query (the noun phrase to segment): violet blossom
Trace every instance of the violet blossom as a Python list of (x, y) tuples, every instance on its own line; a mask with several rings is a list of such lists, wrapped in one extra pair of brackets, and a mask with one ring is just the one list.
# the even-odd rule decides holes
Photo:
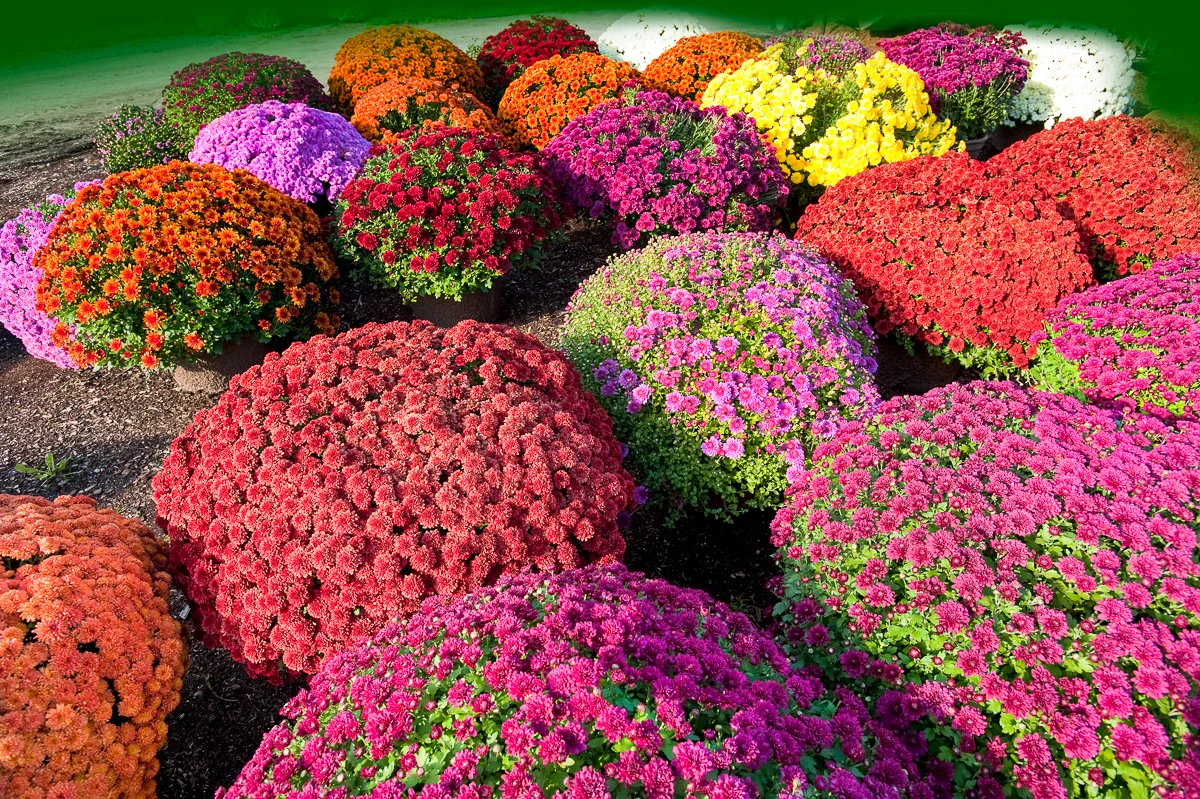
[(206, 125), (197, 136), (188, 160), (197, 163), (214, 163), (229, 169), (244, 169), (300, 202), (315, 203), (323, 199), (332, 202), (359, 172), (372, 145), (351, 124), (338, 114), (312, 108), (304, 104), (269, 101), (229, 112)]

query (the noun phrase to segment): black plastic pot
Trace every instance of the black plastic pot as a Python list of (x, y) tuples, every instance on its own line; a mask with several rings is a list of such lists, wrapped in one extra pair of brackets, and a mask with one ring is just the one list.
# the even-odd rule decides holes
[(414, 318), (428, 321), (440, 327), (449, 328), (461, 321), (472, 320), (491, 323), (499, 321), (502, 311), (503, 294), (501, 284), (495, 283), (489, 291), (465, 294), (461, 301), (431, 297), (421, 297), (412, 304)]

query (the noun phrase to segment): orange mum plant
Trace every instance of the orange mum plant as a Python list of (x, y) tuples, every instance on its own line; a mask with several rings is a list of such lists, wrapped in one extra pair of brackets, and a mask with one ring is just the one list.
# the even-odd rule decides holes
[(123, 517), (85, 497), (61, 497), (54, 502), (36, 497), (0, 495), (0, 797), (15, 799), (154, 799), (157, 753), (167, 740), (166, 716), (178, 705), (187, 655), (179, 624), (168, 612), (167, 546), (140, 523)]
[(336, 53), (328, 84), (332, 98), (345, 108), (352, 109), (369, 89), (394, 78), (422, 77), (460, 86), (468, 92), (478, 94), (484, 90), (483, 75), (477, 63), (450, 41), (428, 30), (407, 25), (390, 25), (371, 29), (347, 39)]
[(640, 74), (627, 63), (614, 61), (598, 54), (585, 52), (564, 56), (557, 55), (532, 65), (506, 89), (498, 107), (498, 120), (516, 144), (541, 149), (571, 121), (603, 103), (620, 98), (622, 86), (640, 80)]
[(336, 289), (324, 287), (338, 272), (318, 218), (311, 209), (246, 172), (178, 161), (164, 165), (115, 174), (81, 191), (65, 209), (33, 263), (43, 274), (37, 290), (37, 307), (60, 321), (51, 338), (80, 366), (161, 366), (220, 350), (222, 343), (250, 336), (265, 340), (311, 329), (332, 333), (339, 319), (321, 308), (325, 301), (337, 303)]
[(742, 32), (726, 31), (683, 38), (652, 61), (644, 70), (643, 79), (647, 87), (697, 101), (713, 77), (723, 72), (731, 72), (742, 66), (745, 61), (762, 53), (764, 49), (759, 40)]
[(449, 85), (428, 78), (410, 77), (389, 80), (368, 90), (356, 104), (351, 122), (367, 139), (376, 142), (386, 139), (391, 135), (413, 128), (460, 127), (500, 134), (501, 129), (493, 113), (478, 99), (455, 84)]

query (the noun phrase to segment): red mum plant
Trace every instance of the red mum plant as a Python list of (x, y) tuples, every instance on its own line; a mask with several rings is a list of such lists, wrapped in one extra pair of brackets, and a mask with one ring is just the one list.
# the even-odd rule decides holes
[(53, 502), (37, 497), (0, 495), (0, 795), (8, 799), (154, 799), (158, 750), (167, 742), (166, 716), (178, 705), (188, 659), (179, 624), (169, 613), (166, 547), (143, 524), (123, 517), (86, 497), (61, 497)]
[(287, 674), (314, 673), (322, 660), (398, 616), (414, 613), (425, 597), (465, 593), (522, 570), (554, 571), (620, 560), (625, 545), (617, 526), (632, 503), (634, 488), (607, 416), (562, 354), (509, 327), (465, 322), (450, 330), (418, 322), (368, 325), (333, 338), (319, 336), (291, 348), (236, 378), (215, 407), (202, 411), (174, 443), (154, 486), (160, 524), (171, 535), (173, 567), (195, 609), (206, 642), (226, 647), (252, 674), (277, 680)]
[(221, 351), (222, 344), (251, 336), (263, 341), (316, 329), (332, 333), (340, 321), (325, 308), (338, 301), (337, 290), (326, 285), (337, 276), (337, 268), (315, 212), (246, 171), (231, 172), (217, 165), (179, 162), (116, 174), (81, 190), (62, 213), (33, 262), (43, 273), (37, 289), (37, 308), (60, 321), (51, 337), (80, 366), (158, 367)]
[(987, 163), (988, 172), (1034, 185), (1059, 201), (1061, 213), (1077, 223), (1101, 280), (1141, 271), (1154, 262), (1180, 254), (1200, 251), (1200, 147), (1189, 135), (1155, 120), (1119, 116), (1098, 120), (1069, 119), (1008, 148)]
[(774, 521), (774, 539), (784, 571), (782, 614), (795, 655), (823, 667), (830, 679), (860, 693), (893, 690), (899, 684), (936, 709), (929, 727), (930, 749), (956, 765), (956, 786), (973, 786), (977, 796), (1027, 796), (1040, 799), (1092, 796), (1195, 797), (1197, 770), (1183, 758), (1200, 731), (1200, 423), (1120, 412), (1009, 384), (976, 382), (890, 400), (873, 420), (846, 426), (814, 452), (814, 465), (793, 487), (792, 499)]
[(555, 186), (530, 155), (514, 153), (502, 147), (499, 137), (463, 128), (437, 128), (432, 130), (408, 129), (373, 149), (358, 177), (341, 193), (334, 212), (339, 224), (333, 245), (355, 266), (351, 275), (399, 292), (408, 302), (427, 295), (460, 299), (468, 292), (484, 291), (511, 268), (537, 264), (544, 241), (563, 225), (567, 212)]
[(922, 341), (938, 355), (981, 370), (985, 376), (1005, 374), (1028, 365), (1037, 347), (1031, 340), (1041, 330), (1043, 314), (1062, 298), (1091, 284), (1091, 271), (1074, 225), (1060, 214), (1052, 200), (1014, 181), (987, 177), (983, 166), (960, 153), (937, 157), (925, 156), (906, 162), (881, 165), (840, 181), (807, 209), (797, 225), (796, 238), (814, 246), (837, 263), (856, 286), (880, 335), (895, 333), (905, 342)]
[(498, 100), (510, 83), (536, 62), (558, 55), (565, 56), (583, 52), (598, 53), (598, 46), (585, 31), (563, 19), (535, 15), (530, 19), (518, 19), (499, 32), (486, 38), (476, 59), (483, 73), (488, 92)]

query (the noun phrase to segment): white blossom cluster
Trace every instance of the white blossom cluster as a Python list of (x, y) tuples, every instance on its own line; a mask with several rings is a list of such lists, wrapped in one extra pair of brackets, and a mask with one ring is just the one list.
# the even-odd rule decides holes
[(640, 11), (624, 15), (610, 25), (597, 40), (601, 54), (613, 59), (626, 61), (639, 70), (644, 70), (652, 60), (683, 38), (709, 32), (696, 17), (685, 13), (666, 11)]
[(1032, 64), (1024, 90), (1015, 99), (1009, 111), (1009, 122), (1044, 122), (1048, 129), (1059, 120), (1069, 118), (1097, 119), (1131, 112), (1134, 105), (1132, 91), (1134, 82), (1133, 53), (1113, 35), (1103, 31), (1044, 27), (1009, 27), (1029, 41), (1020, 54)]

